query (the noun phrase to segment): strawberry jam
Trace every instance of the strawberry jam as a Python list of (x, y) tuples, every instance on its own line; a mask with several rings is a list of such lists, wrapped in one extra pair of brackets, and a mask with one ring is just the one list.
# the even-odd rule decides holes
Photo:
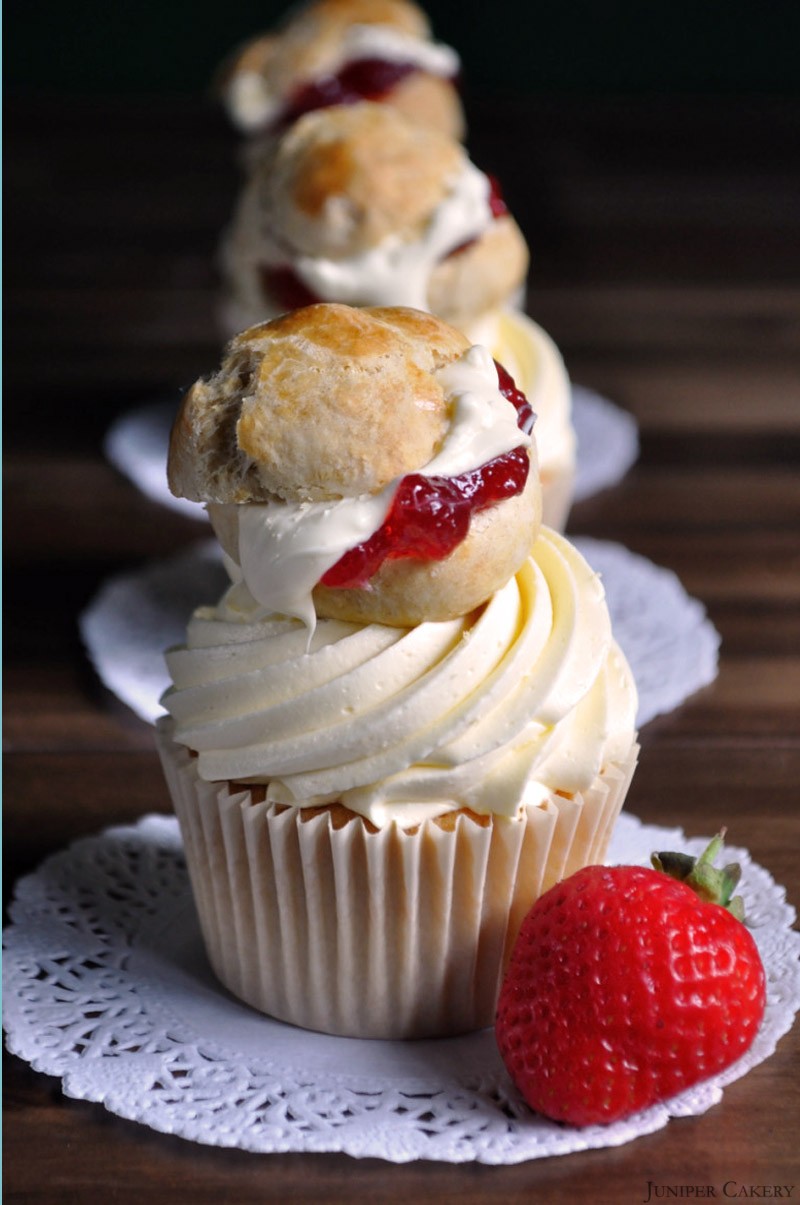
[(260, 265), (259, 272), (262, 291), (271, 306), (274, 301), (284, 312), (317, 303), (320, 299), (308, 288), (290, 266), (278, 266)]
[(506, 369), (495, 360), (495, 365), (498, 376), (498, 385), (499, 391), (506, 399), (512, 403), (517, 411), (517, 424), (526, 435), (531, 434), (535, 420), (535, 414), (526, 396), (516, 385), (513, 379)]
[[(407, 558), (426, 560), (442, 560), (463, 541), (467, 534), (472, 514), (521, 493), (527, 481), (530, 465), (527, 449), (520, 447), (493, 459), (475, 469), (455, 477), (408, 475), (401, 480), (386, 519), (381, 527), (366, 541), (350, 550), (320, 579), (325, 586), (340, 588), (364, 587), (385, 560)], [(519, 427), (527, 434), (532, 430), (534, 415), (529, 403), (505, 369), (496, 364), (500, 391), (517, 409)]]
[(489, 202), (492, 214), (495, 219), (508, 214), (508, 208), (502, 194), (500, 183), (497, 177), (492, 174), (486, 174), (490, 184), (490, 191)]
[(417, 69), (413, 63), (393, 62), (376, 58), (365, 58), (346, 64), (340, 71), (299, 86), (291, 94), (282, 111), (277, 124), (288, 126), (305, 113), (330, 106), (353, 104), (363, 100), (378, 100), (392, 91), (400, 82)]

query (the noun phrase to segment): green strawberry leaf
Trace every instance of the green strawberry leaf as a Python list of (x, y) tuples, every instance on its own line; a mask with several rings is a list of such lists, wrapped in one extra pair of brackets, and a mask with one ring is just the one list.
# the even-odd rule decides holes
[(715, 867), (713, 863), (723, 845), (726, 829), (716, 835), (698, 858), (694, 858), (684, 853), (667, 851), (653, 854), (651, 860), (654, 868), (691, 887), (701, 899), (718, 904), (725, 908), (740, 921), (744, 921), (744, 905), (742, 897), (733, 894), (741, 876), (741, 867), (736, 863), (731, 863), (721, 868)]

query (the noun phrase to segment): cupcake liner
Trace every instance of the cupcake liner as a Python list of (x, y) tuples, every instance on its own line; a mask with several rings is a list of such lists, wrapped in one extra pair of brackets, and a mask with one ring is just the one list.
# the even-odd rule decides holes
[(536, 898), (561, 877), (588, 863), (602, 860), (636, 763), (638, 748), (634, 743), (625, 761), (606, 767), (589, 790), (573, 797), (555, 793), (541, 806), (529, 808), (521, 821), (495, 817), (479, 822), (460, 812), (448, 829), (430, 820), (408, 831), (394, 824), (373, 832), (358, 816), (335, 828), (327, 810), (304, 819), (300, 810), (258, 801), (259, 792), (227, 783), (207, 783), (198, 777), (195, 758), (171, 739), (171, 721), (163, 718), (157, 726), (157, 743), (184, 840), (187, 863), (208, 956), (216, 975), (231, 992), (258, 1010), (295, 1025), (342, 1036), (386, 1038), (422, 1038), (467, 1032), (492, 1024), (502, 973), (523, 917)]

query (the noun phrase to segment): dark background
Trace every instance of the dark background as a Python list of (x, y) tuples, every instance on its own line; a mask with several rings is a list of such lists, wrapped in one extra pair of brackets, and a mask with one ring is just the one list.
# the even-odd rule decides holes
[[(794, 282), (797, 258), (788, 251), (800, 228), (800, 54), (800, 0), (552, 0), (549, 4), (518, 0), (424, 0), (435, 35), (461, 54), (469, 152), (477, 165), (499, 177), (507, 200), (532, 249), (527, 309), (555, 336), (572, 371), (584, 372), (582, 354), (605, 326), (607, 302), (593, 302), (591, 290), (630, 283), (729, 285), (733, 281)], [(286, 0), (8, 0), (4, 10), (6, 300), (6, 398), (13, 398), (16, 439), (38, 441), (43, 411), (64, 441), (89, 431), (99, 445), (112, 416), (153, 393), (181, 390), (214, 362), (219, 350), (217, 248), (239, 189), (238, 141), (210, 87), (216, 70), (235, 45), (278, 22), (288, 10)], [(632, 406), (625, 385), (589, 364), (583, 381)], [(586, 296), (585, 312), (567, 321), (563, 291), (578, 288)], [(608, 363), (617, 363), (620, 348), (608, 346)]]
[[(787, 94), (797, 91), (799, 78), (800, 4), (795, 0), (557, 0), (546, 3), (506, 0), (460, 3), (456, 0), (429, 0), (425, 6), (437, 38), (454, 46), (461, 54), (469, 90), (504, 94), (694, 92)], [(4, 64), (6, 88), (58, 92), (196, 92), (204, 90), (222, 56), (239, 41), (273, 24), (288, 8), (281, 0), (198, 0), (197, 4), (167, 0), (122, 0), (13, 0), (5, 5), (6, 30)]]

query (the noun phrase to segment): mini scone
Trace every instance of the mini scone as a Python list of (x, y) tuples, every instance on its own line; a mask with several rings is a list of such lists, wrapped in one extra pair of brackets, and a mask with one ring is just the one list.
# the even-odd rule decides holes
[(541, 417), (537, 438), (546, 523), (561, 529), (571, 501), (575, 462), (570, 385), (561, 355), (543, 330), (515, 308), (527, 272), (528, 252), (524, 237), (500, 197), (495, 183), (471, 163), (461, 145), (437, 132), (413, 126), (400, 115), (378, 105), (362, 104), (350, 108), (313, 113), (301, 119), (255, 168), (246, 186), (221, 252), (225, 292), (222, 319), (228, 335), (298, 305), (321, 299), (359, 305), (407, 305), (429, 310), (464, 330), (472, 342), (487, 345), (500, 363), (513, 362), (512, 374)]
[[(296, 526), (313, 526), (332, 489), (358, 494), (423, 461), (429, 467), (460, 431), (466, 448), (480, 423), (494, 444), (503, 406), (512, 422), (499, 446), (516, 443), (518, 401), (495, 396), (490, 417), (481, 400), (491, 359), (437, 319), (399, 309), (358, 312), (328, 304), (269, 323), (233, 341), (221, 373), (196, 388), (178, 420), (169, 463), (173, 485), (209, 500), (218, 512), (218, 530), (245, 567), (228, 558), (232, 584), (215, 606), (199, 608), (190, 621), (185, 644), (166, 654), (172, 685), (162, 700), (167, 713), (157, 726), (159, 751), (179, 822), (204, 941), (214, 972), (229, 989), (255, 1008), (298, 1026), (358, 1037), (415, 1038), (461, 1033), (491, 1024), (505, 964), (523, 916), (541, 892), (582, 865), (602, 859), (636, 762), (636, 692), (626, 661), (613, 639), (601, 582), (567, 540), (544, 528), (521, 562), (480, 606), (463, 605), (452, 618), (399, 626), (306, 613), (303, 580), (291, 582), (277, 608), (256, 597), (271, 574), (249, 522), (230, 524), (232, 511), (259, 517), (263, 497), (302, 495)], [(379, 437), (394, 414), (396, 452)], [(256, 414), (273, 397), (263, 414), (276, 435), (260, 430)], [(353, 425), (372, 431), (370, 438), (349, 434)], [(337, 522), (331, 534), (335, 558), (340, 541)], [(327, 431), (336, 454), (321, 449)], [(456, 416), (477, 383), (477, 396)]]
[[(172, 492), (206, 504), (220, 542), (260, 602), (277, 610), (301, 585), (305, 619), (314, 607), (316, 615), (405, 626), (427, 619), (446, 620), (478, 606), (515, 573), (527, 556), (540, 524), (541, 497), (529, 414), (522, 398), (517, 409), (501, 391), (501, 371), (487, 352), (432, 315), (401, 307), (361, 309), (318, 303), (249, 329), (229, 343), (220, 372), (195, 384), (184, 399), (172, 433), (168, 478)], [(504, 386), (509, 398), (519, 397), (510, 379)]]
[(463, 112), (456, 84), (460, 63), (454, 49), (432, 41), (430, 25), (422, 9), (407, 0), (318, 0), (294, 9), (279, 28), (250, 40), (232, 55), (220, 73), (219, 92), (233, 124), (247, 135), (268, 133), (286, 127), (306, 111), (368, 99), (392, 106), (413, 121), (439, 129), (458, 139), (464, 135)]
[(222, 249), (223, 274), (231, 305), (230, 333), (308, 301), (336, 301), (354, 305), (405, 305), (433, 312), (456, 326), (466, 325), (514, 297), (523, 285), (528, 265), (528, 249), (522, 233), (497, 193), (495, 183), (471, 162), (461, 144), (437, 131), (414, 124), (386, 106), (367, 103), (309, 113), (294, 125), (253, 168)]

